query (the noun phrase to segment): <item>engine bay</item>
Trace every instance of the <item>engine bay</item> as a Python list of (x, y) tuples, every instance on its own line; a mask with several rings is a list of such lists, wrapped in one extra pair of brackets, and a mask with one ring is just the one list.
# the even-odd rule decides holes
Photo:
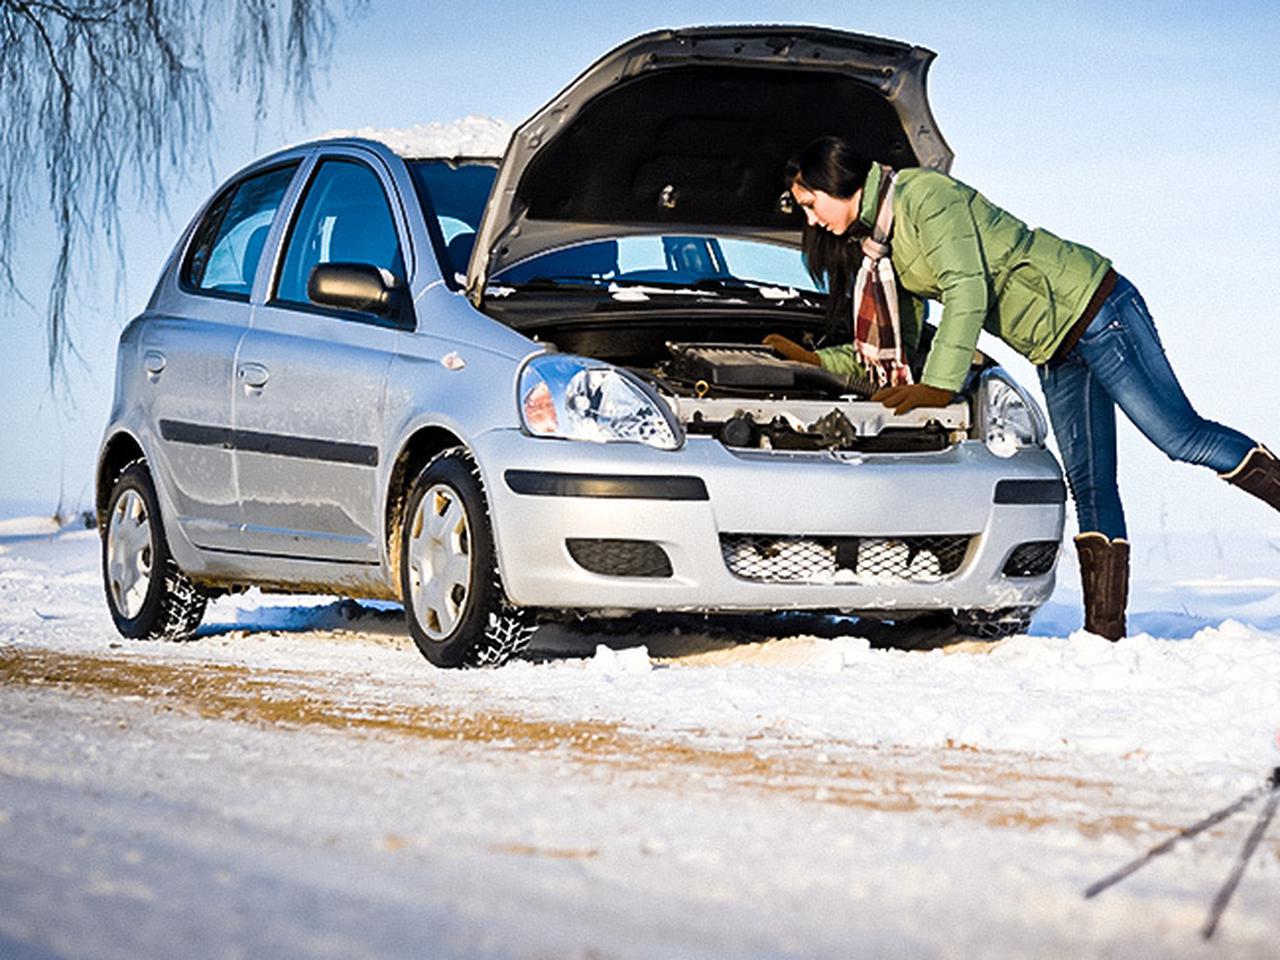
[(632, 372), (650, 382), (665, 397), (688, 434), (714, 436), (727, 446), (740, 449), (814, 451), (921, 452), (942, 450), (968, 435), (969, 404), (961, 399), (945, 408), (920, 409), (900, 415), (869, 399), (874, 387), (864, 378), (844, 379), (813, 365), (779, 358), (770, 347), (755, 344), (667, 342), (668, 357), (648, 368), (632, 368)]
[(942, 451), (971, 435), (971, 397), (964, 393), (946, 408), (920, 408), (901, 415), (869, 399), (876, 388), (864, 378), (845, 379), (812, 364), (785, 359), (761, 342), (771, 332), (811, 345), (815, 335), (821, 342), (822, 318), (813, 309), (749, 309), (719, 301), (675, 310), (615, 301), (591, 290), (578, 293), (584, 301), (573, 313), (562, 313), (565, 292), (536, 288), (486, 302), (486, 312), (559, 352), (593, 358), (613, 365), (646, 382), (663, 398), (689, 436), (709, 436), (738, 451), (909, 453)]
[(852, 396), (867, 398), (875, 391), (868, 379), (858, 376), (847, 380), (813, 365), (779, 358), (770, 347), (754, 344), (726, 343), (678, 343), (669, 341), (666, 345), (671, 357), (656, 364), (652, 372), (680, 392), (692, 390), (697, 397), (721, 393), (829, 397)]

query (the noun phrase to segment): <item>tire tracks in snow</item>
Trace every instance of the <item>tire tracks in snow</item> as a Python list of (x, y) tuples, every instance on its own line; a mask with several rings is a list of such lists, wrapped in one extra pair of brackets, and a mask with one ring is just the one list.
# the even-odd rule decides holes
[(82, 696), (147, 702), (158, 710), (173, 710), (219, 722), (249, 723), (287, 735), (290, 730), (327, 730), (346, 735), (436, 741), (444, 748), (485, 748), (500, 762), (509, 754), (571, 763), (593, 774), (627, 781), (627, 785), (665, 789), (746, 790), (885, 813), (961, 817), (995, 828), (1016, 830), (1067, 829), (1089, 838), (1111, 835), (1143, 837), (1175, 829), (1170, 823), (1134, 810), (1133, 792), (1106, 780), (1071, 773), (1062, 761), (1014, 751), (986, 751), (955, 745), (931, 749), (888, 748), (837, 741), (800, 743), (762, 732), (740, 748), (716, 745), (711, 731), (689, 731), (679, 739), (602, 720), (551, 720), (463, 705), (422, 704), (398, 699), (356, 699), (335, 689), (334, 675), (298, 670), (259, 670), (246, 665), (76, 653), (25, 646), (0, 646), (0, 686), (51, 689)]

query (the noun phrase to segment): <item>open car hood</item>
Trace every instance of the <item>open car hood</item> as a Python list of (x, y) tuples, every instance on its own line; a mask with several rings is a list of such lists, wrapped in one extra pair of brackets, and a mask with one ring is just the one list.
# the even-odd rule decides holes
[(586, 240), (646, 233), (732, 235), (799, 246), (803, 217), (779, 204), (785, 161), (817, 136), (840, 135), (875, 158), (896, 167), (926, 166), (947, 171), (953, 155), (935, 124), (926, 97), (926, 77), (934, 52), (894, 41), (809, 26), (719, 26), (650, 32), (626, 42), (599, 60), (515, 131), (503, 159), (477, 235), (467, 280), (468, 295), (478, 305), (489, 277), (531, 256)]

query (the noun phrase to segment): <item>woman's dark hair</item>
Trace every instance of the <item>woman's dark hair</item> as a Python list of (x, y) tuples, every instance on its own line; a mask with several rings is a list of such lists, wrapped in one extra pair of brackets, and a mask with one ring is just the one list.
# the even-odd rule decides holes
[[(841, 138), (828, 136), (814, 140), (787, 162), (784, 177), (785, 185), (788, 190), (796, 183), (811, 190), (818, 190), (841, 199), (849, 199), (864, 183), (872, 163), (870, 159), (860, 155)], [(816, 283), (825, 283), (828, 293), (826, 312), (828, 330), (833, 333), (844, 323), (849, 322), (849, 287), (862, 253), (849, 242), (861, 232), (856, 223), (845, 235), (835, 235), (824, 229), (806, 224), (803, 229), (802, 248), (806, 268)]]

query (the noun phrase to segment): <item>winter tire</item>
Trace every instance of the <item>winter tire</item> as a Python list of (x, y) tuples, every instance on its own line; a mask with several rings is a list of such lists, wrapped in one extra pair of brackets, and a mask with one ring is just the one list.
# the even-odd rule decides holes
[(102, 570), (107, 603), (116, 626), (121, 635), (134, 639), (181, 641), (193, 637), (204, 615), (209, 597), (179, 569), (169, 552), (153, 482), (145, 465), (140, 460), (125, 467), (111, 490), (102, 537)]
[(534, 629), (531, 617), (507, 602), (496, 565), (493, 535), (478, 467), (463, 448), (451, 448), (433, 458), (415, 480), (405, 505), (400, 551), (400, 584), (409, 630), (421, 654), (438, 667), (482, 667), (502, 665), (526, 647)]
[(1021, 634), (1025, 634), (1029, 628), (1034, 612), (1033, 608), (1016, 607), (991, 611), (987, 610), (967, 610), (955, 611), (954, 622), (961, 633), (982, 640), (998, 640)]

